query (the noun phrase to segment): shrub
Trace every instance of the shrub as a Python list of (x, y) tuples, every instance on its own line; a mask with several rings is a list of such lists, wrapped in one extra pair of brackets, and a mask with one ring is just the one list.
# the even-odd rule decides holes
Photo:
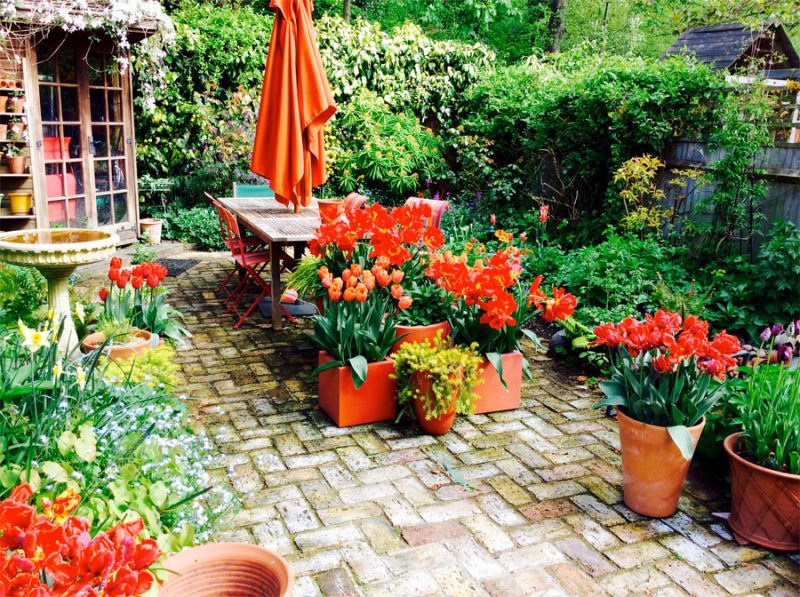
[(19, 319), (30, 325), (34, 323), (34, 313), (46, 300), (46, 282), (36, 268), (21, 267), (0, 263), (0, 330), (16, 326)]
[(214, 250), (221, 250), (225, 248), (220, 232), (218, 215), (212, 207), (197, 206), (190, 209), (167, 212), (166, 217), (168, 225), (166, 229), (166, 237), (183, 242), (195, 244), (201, 249)]

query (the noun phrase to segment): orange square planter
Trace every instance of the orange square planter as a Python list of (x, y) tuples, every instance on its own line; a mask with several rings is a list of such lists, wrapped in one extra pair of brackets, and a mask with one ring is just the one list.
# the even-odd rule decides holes
[[(394, 419), (397, 413), (396, 388), (396, 381), (389, 376), (394, 373), (394, 363), (391, 358), (381, 362), (369, 364), (366, 382), (357, 390), (353, 384), (349, 367), (340, 367), (326, 370), (319, 374), (319, 408), (331, 417), (338, 427), (344, 427)], [(333, 361), (326, 352), (322, 351), (319, 354), (319, 365)]]
[(503, 353), (502, 358), (503, 378), (506, 383), (507, 389), (502, 383), (496, 370), (485, 357), (482, 366), (483, 370), (482, 375), (483, 383), (477, 386), (474, 390), (479, 396), (475, 403), (475, 414), (478, 414), (515, 409), (521, 406), (521, 389), (523, 356), (521, 352), (516, 351), (509, 353)]

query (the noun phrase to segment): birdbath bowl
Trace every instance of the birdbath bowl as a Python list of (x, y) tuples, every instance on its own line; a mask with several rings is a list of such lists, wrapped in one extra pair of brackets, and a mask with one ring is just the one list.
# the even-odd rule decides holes
[(67, 228), (65, 229), (37, 229), (11, 232), (0, 234), (0, 261), (15, 265), (33, 267), (39, 270), (48, 281), (48, 300), (50, 308), (55, 311), (55, 321), (63, 320), (63, 328), (59, 346), (62, 351), (69, 353), (78, 346), (78, 340), (71, 314), (68, 284), (69, 277), (77, 267), (92, 264), (111, 256), (120, 240), (116, 234), (99, 230), (77, 229)]

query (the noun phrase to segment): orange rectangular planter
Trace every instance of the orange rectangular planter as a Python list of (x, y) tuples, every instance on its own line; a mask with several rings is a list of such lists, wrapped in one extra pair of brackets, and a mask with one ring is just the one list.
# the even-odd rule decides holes
[(482, 378), (484, 383), (477, 386), (474, 390), (479, 396), (475, 404), (475, 414), (478, 414), (515, 409), (521, 406), (521, 389), (523, 356), (521, 352), (515, 351), (510, 353), (503, 353), (502, 359), (503, 378), (506, 382), (507, 388), (503, 386), (496, 370), (485, 357), (482, 364)]
[[(344, 427), (386, 420), (395, 419), (397, 412), (396, 389), (396, 380), (389, 376), (394, 373), (394, 362), (391, 358), (384, 361), (369, 364), (366, 381), (358, 390), (353, 385), (350, 367), (340, 367), (326, 370), (319, 374), (319, 408), (331, 417), (338, 427)], [(331, 357), (322, 350), (319, 354), (319, 365), (332, 361)]]

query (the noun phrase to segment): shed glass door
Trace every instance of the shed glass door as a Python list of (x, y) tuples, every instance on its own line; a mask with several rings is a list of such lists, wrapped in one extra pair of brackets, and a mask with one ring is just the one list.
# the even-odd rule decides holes
[(133, 228), (135, 217), (133, 169), (132, 119), (129, 102), (130, 92), (128, 76), (120, 73), (115, 61), (110, 55), (93, 46), (74, 46), (40, 51), (38, 68), (42, 125), (41, 145), (45, 165), (49, 226), (67, 226), (98, 227), (116, 230)]

